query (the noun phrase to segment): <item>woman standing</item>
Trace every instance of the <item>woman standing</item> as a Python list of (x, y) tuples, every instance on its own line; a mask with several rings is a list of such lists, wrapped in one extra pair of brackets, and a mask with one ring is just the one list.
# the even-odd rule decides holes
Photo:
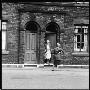
[(49, 62), (47, 63), (49, 64), (51, 60), (51, 47), (50, 42), (51, 41), (47, 40), (45, 53), (45, 63)]
[(54, 60), (53, 64), (54, 62), (53, 69), (54, 71), (54, 65), (56, 68), (58, 64), (59, 65), (60, 64), (62, 59), (61, 56), (63, 53), (64, 55), (64, 50), (62, 49), (60, 44), (58, 43), (57, 42), (57, 46), (58, 47), (54, 48)]

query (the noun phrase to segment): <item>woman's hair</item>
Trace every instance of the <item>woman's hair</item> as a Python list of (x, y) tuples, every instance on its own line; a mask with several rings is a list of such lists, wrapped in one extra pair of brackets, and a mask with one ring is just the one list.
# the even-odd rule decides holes
[(51, 41), (47, 40), (47, 44), (48, 43)]

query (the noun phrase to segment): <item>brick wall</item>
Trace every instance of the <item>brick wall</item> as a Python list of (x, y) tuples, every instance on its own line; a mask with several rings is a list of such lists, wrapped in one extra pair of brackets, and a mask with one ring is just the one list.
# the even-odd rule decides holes
[[(50, 9), (50, 7), (46, 6), (34, 6), (27, 4), (22, 4), (6, 3), (2, 3), (2, 11), (7, 13), (2, 15), (3, 19), (7, 19), (8, 21), (8, 25), (7, 29), (8, 33), (8, 41), (7, 43), (9, 54), (5, 55), (2, 55), (2, 63), (24, 63), (25, 44), (24, 37), (24, 33), (25, 25), (27, 22), (32, 20), (38, 23), (40, 27), (41, 32), (40, 41), (40, 59), (39, 63), (43, 63), (43, 55), (45, 47), (44, 46), (45, 33), (46, 27), (45, 27), (48, 23), (52, 21), (52, 20), (58, 24), (60, 28), (60, 42), (66, 54), (65, 58), (64, 56), (64, 61), (61, 63), (68, 64), (88, 64), (89, 58), (86, 56), (82, 57), (78, 56), (74, 56), (72, 55), (74, 47), (73, 41), (74, 33), (74, 20), (78, 19), (79, 18), (84, 19), (88, 21), (89, 17), (89, 7), (58, 7), (54, 7), (52, 8), (56, 8), (52, 11), (57, 10), (58, 12), (62, 11), (66, 13), (67, 14), (54, 14), (36, 13), (24, 12), (20, 13), (19, 14), (18, 9), (34, 10), (36, 9), (40, 10), (39, 9), (43, 11), (49, 11)], [(53, 14), (53, 19), (52, 17)], [(19, 36), (20, 34), (20, 38)], [(19, 48), (18, 46), (19, 44)], [(18, 58), (19, 56), (19, 60)]]
[(4, 55), (6, 54), (2, 55), (2, 63), (6, 63), (11, 64), (16, 63), (14, 64), (18, 63), (18, 33), (19, 29), (18, 28), (19, 26), (18, 21), (19, 23), (18, 18), (19, 18), (17, 10), (17, 5), (16, 5), (12, 3), (2, 3), (2, 15), (3, 13), (2, 18), (4, 20), (8, 20), (7, 25), (7, 50), (10, 52), (6, 55)]

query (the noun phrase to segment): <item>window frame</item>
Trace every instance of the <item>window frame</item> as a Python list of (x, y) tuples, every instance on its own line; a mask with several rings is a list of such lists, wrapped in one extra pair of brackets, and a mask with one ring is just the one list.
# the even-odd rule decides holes
[[(76, 55), (83, 56), (83, 55), (88, 56), (89, 55), (88, 50), (89, 46), (89, 42), (88, 37), (89, 39), (89, 32), (88, 34), (89, 30), (89, 24), (74, 24), (74, 52), (73, 51), (72, 55)], [(84, 37), (86, 35), (87, 37), (87, 43), (86, 50), (84, 51), (78, 50), (80, 51), (76, 50), (75, 49), (75, 44), (77, 44), (77, 42), (75, 42), (76, 40), (75, 39), (75, 35), (79, 33), (78, 32), (76, 33), (75, 34), (76, 30), (75, 32), (76, 26), (79, 26), (84, 27), (82, 26), (86, 27), (87, 26), (88, 27), (87, 32), (88, 33), (84, 33)], [(84, 43), (85, 45), (85, 40)], [(78, 29), (77, 28), (77, 30), (78, 30)], [(86, 38), (84, 38), (84, 39), (85, 39)]]
[[(1, 32), (5, 32), (6, 34), (6, 43), (5, 41), (6, 45), (5, 43), (5, 49), (2, 49), (2, 54), (8, 54), (9, 52), (7, 49), (7, 22), (9, 21), (5, 20), (1, 20)], [(3, 29), (2, 27), (4, 21), (6, 24), (6, 29)], [(1, 33), (1, 35), (2, 35), (2, 34)]]
[[(82, 31), (83, 27), (88, 27), (88, 25), (86, 24), (76, 24), (74, 30), (74, 47), (74, 51), (78, 51), (80, 52), (84, 51), (84, 47), (82, 50), (81, 45), (81, 43), (83, 43), (85, 44), (85, 40), (84, 42), (82, 42), (82, 35), (84, 35), (84, 40), (86, 35), (87, 39), (87, 45), (88, 43), (88, 34), (87, 36), (88, 32), (88, 28), (86, 34), (85, 32), (83, 33)], [(78, 45), (75, 45), (75, 44), (79, 43), (80, 43), (80, 48), (79, 49), (75, 47), (76, 46)], [(77, 29), (78, 32), (78, 28), (81, 28), (81, 32), (80, 33), (76, 32), (75, 28), (76, 29)], [(76, 36), (80, 36), (80, 42), (78, 42), (76, 38), (78, 37)], [(76, 49), (77, 50), (75, 50), (75, 49)]]

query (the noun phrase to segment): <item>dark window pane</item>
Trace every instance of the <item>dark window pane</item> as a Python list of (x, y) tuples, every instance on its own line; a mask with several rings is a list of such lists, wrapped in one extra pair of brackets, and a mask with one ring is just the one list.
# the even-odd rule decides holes
[(80, 43), (77, 43), (77, 48), (80, 48)]
[(84, 45), (84, 43), (81, 43), (81, 49), (83, 49)]
[(78, 28), (78, 33), (81, 33), (81, 28)]
[(81, 42), (84, 42), (84, 34), (82, 34), (82, 38)]
[(82, 28), (82, 32), (84, 35), (84, 28)]
[(80, 35), (77, 35), (77, 42), (80, 42)]

